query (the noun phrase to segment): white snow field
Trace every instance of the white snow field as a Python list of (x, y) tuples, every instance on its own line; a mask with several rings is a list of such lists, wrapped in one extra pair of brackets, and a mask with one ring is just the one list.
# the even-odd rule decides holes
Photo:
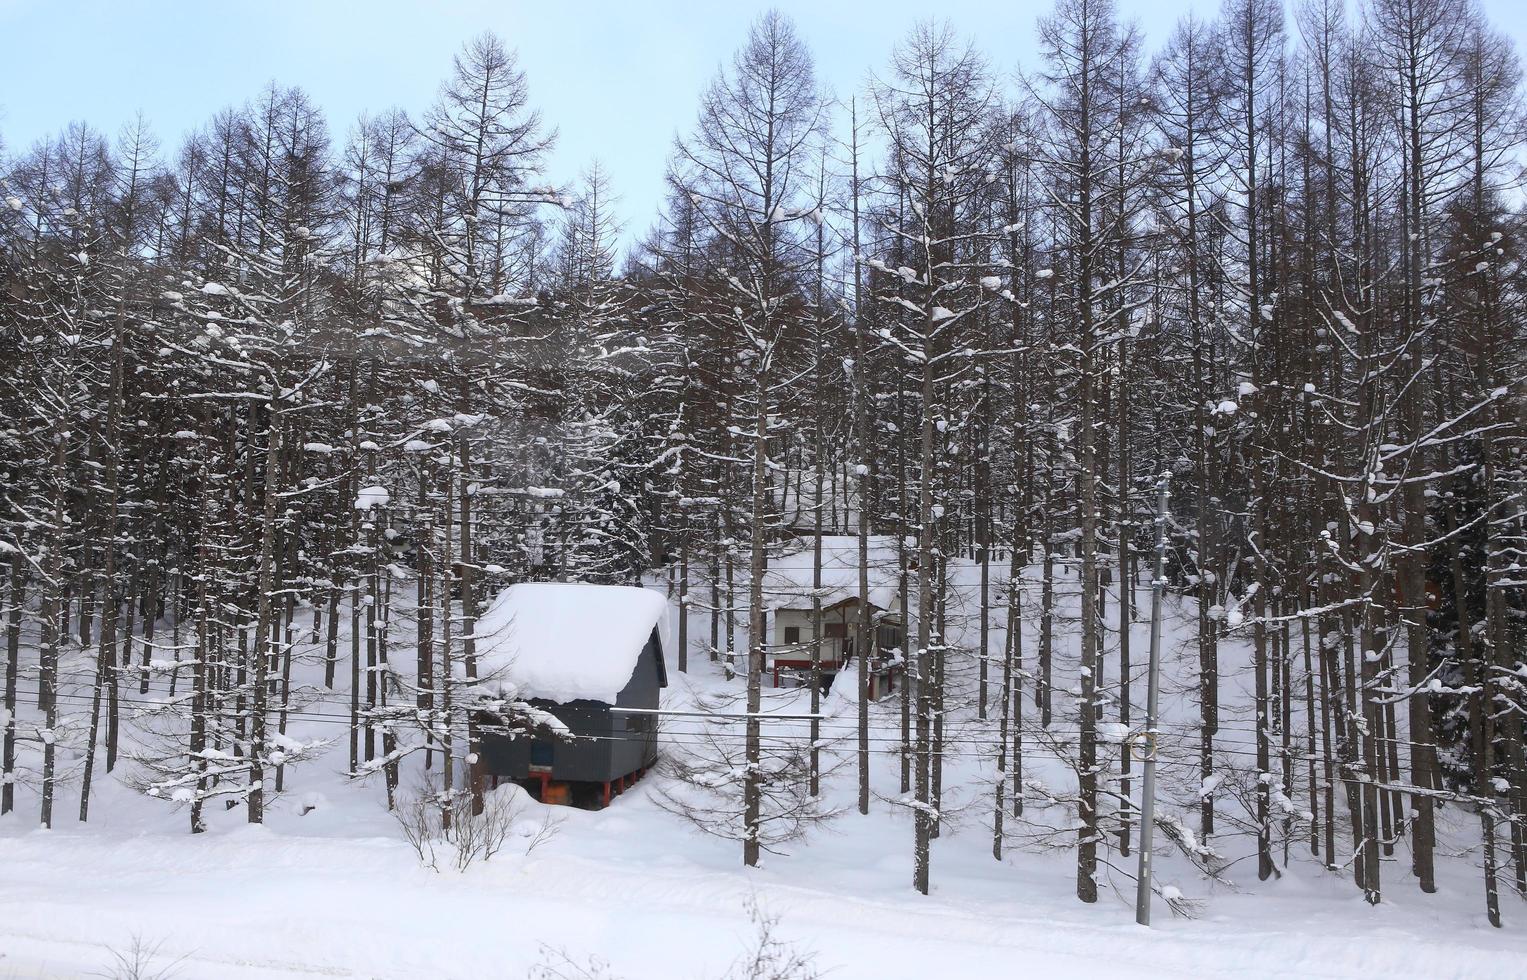
[[(1194, 918), (1173, 916), (1158, 898), (1152, 929), (1134, 924), (1133, 861), (1112, 851), (1100, 902), (1086, 907), (1074, 898), (1075, 851), (1038, 847), (1020, 821), (1000, 863), (991, 857), (992, 763), (982, 744), (991, 728), (963, 710), (951, 721), (944, 832), (934, 847), (931, 896), (911, 889), (911, 818), (891, 801), (899, 795), (897, 759), (889, 754), (900, 722), (895, 701), (875, 706), (874, 799), (869, 816), (855, 812), (853, 683), (839, 683), (825, 702), (824, 736), (843, 739), (824, 754), (842, 764), (824, 780), (824, 793), (843, 813), (751, 871), (742, 868), (738, 843), (706, 836), (660, 806), (655, 792), (670, 778), (659, 770), (599, 812), (538, 805), (510, 786), (498, 791), (518, 810), (516, 840), (490, 861), (440, 873), (424, 869), (386, 810), (381, 778), (347, 779), (343, 688), (306, 707), (292, 737), (335, 739), (318, 759), (291, 767), (262, 827), (247, 826), (243, 809), (208, 803), (208, 833), (192, 837), (184, 810), (130, 788), (131, 760), (98, 779), (87, 825), (76, 822), (78, 782), (61, 788), (53, 831), (39, 830), (35, 781), (19, 786), (16, 811), (0, 820), (0, 979), (112, 975), (135, 943), (153, 953), (146, 975), (191, 978), (591, 976), (633, 978), (725, 977), (759, 935), (749, 907), (774, 920), (774, 934), (830, 978), (1062, 977), (1079, 976), (1522, 977), (1527, 963), (1527, 903), (1503, 893), (1506, 929), (1491, 929), (1483, 916), (1471, 816), (1451, 806), (1440, 814), (1439, 893), (1425, 896), (1413, 885), (1403, 842), (1384, 866), (1384, 902), (1368, 907), (1346, 875), (1324, 871), (1297, 839), (1281, 879), (1258, 883), (1252, 843), (1228, 834), (1213, 844), (1236, 862), (1215, 882), (1163, 847), (1157, 880), (1198, 904)], [(1189, 607), (1173, 603), (1168, 633), (1165, 711), (1168, 722), (1192, 717), (1184, 679), (1192, 677)], [(697, 651), (683, 676), (670, 652), (665, 706), (681, 709), (742, 685)], [(1161, 807), (1192, 825), (1197, 773), (1164, 765)], [(1030, 746), (1024, 775), (1063, 786), (1069, 774)], [(674, 720), (664, 732), (668, 752), (686, 752), (701, 721)], [(807, 694), (767, 692), (766, 711), (801, 711)], [(84, 691), (89, 665), (78, 652), (67, 660), (75, 691)], [(696, 651), (709, 633), (708, 615), (696, 610), (689, 632)], [(33, 724), (35, 675), (23, 676), (23, 720)], [(526, 845), (548, 815), (558, 832), (526, 853)], [(1144, 662), (1146, 623), (1132, 630), (1137, 662)], [(405, 790), (421, 778), (416, 754), (403, 778)], [(1034, 803), (1026, 819), (1062, 820)], [(799, 723), (777, 722), (770, 730), (798, 737)], [(307, 663), (303, 679), (318, 687), (322, 671)], [(67, 748), (60, 755), (72, 773), (80, 762)], [(70, 713), (88, 712), (88, 700), (71, 700)]]

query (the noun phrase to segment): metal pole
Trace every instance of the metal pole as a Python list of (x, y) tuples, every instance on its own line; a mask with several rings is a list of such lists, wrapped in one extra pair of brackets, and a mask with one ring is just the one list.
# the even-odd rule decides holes
[(1155, 775), (1157, 752), (1157, 727), (1162, 609), (1165, 584), (1164, 568), (1169, 491), (1169, 473), (1162, 473), (1158, 481), (1158, 510), (1155, 519), (1155, 553), (1152, 586), (1152, 606), (1145, 732), (1147, 751), (1144, 762), (1137, 884), (1137, 923), (1150, 925), (1151, 897), (1151, 863), (1155, 798)]

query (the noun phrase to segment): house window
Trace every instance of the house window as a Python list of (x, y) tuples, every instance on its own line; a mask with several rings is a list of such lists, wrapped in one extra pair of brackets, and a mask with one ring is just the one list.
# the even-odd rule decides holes
[(825, 636), (830, 639), (842, 639), (847, 637), (847, 624), (844, 622), (829, 622), (824, 624), (825, 632)]
[(647, 733), (654, 731), (655, 721), (655, 716), (648, 714), (627, 714), (625, 723), (625, 727), (628, 732)]
[(784, 644), (796, 644), (800, 643), (800, 626), (786, 626), (784, 629)]

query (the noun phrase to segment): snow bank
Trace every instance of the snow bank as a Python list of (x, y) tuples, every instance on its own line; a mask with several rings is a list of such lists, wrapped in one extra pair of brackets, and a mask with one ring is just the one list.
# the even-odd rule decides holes
[(562, 702), (585, 698), (613, 703), (631, 677), (645, 643), (655, 626), (662, 632), (668, 604), (663, 594), (645, 588), (574, 583), (521, 583), (504, 590), (478, 621), (475, 633), (479, 676), (495, 677), (513, 688), (516, 696), (542, 698)]

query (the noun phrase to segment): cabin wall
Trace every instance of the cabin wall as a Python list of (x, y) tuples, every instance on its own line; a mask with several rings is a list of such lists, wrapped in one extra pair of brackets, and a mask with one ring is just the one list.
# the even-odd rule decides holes
[[(798, 608), (781, 608), (773, 611), (770, 626), (770, 642), (772, 646), (781, 647), (786, 645), (785, 630), (791, 626), (800, 630), (800, 644), (810, 643), (812, 636), (812, 613), (809, 607)], [(823, 609), (823, 623), (842, 623), (847, 625), (850, 636), (857, 627), (858, 608), (856, 603), (846, 603)], [(877, 619), (888, 619), (898, 623), (904, 622), (899, 595), (889, 609), (882, 612), (871, 609)]]
[[(560, 719), (573, 735), (587, 738), (569, 740), (539, 739), (482, 732), (480, 754), (487, 773), (514, 780), (530, 777), (533, 746), (538, 743), (549, 745), (552, 761), (550, 778), (556, 781), (599, 782), (614, 780), (649, 766), (656, 760), (658, 719), (656, 715), (615, 713), (605, 702), (583, 699), (563, 704), (543, 699), (531, 699), (530, 703)], [(631, 679), (617, 697), (616, 706), (657, 709), (660, 705), (660, 691), (665, 679), (659, 635), (655, 629), (641, 653)]]
[(572, 734), (596, 737), (575, 740), (535, 739), (523, 736), (509, 736), (485, 732), (481, 739), (481, 754), (488, 773), (512, 779), (521, 779), (530, 776), (533, 742), (549, 743), (552, 759), (551, 778), (555, 780), (601, 782), (610, 779), (612, 746), (619, 744), (610, 740), (619, 722), (615, 721), (606, 703), (589, 700), (578, 700), (564, 704), (540, 699), (531, 699), (531, 704), (555, 716), (566, 725)]
[(786, 645), (786, 630), (791, 627), (799, 629), (799, 643), (809, 643), (812, 638), (812, 618), (809, 610), (787, 609), (783, 608), (775, 611), (773, 617), (772, 645), (777, 648)]
[[(610, 767), (611, 775), (604, 778), (617, 778), (651, 765), (656, 760), (658, 716), (653, 715), (611, 713), (613, 735), (621, 740), (608, 743), (611, 749)], [(659, 662), (662, 655), (660, 642), (655, 631), (643, 649), (631, 679), (618, 696), (616, 703), (618, 707), (655, 709), (659, 707), (662, 674)]]
[[(771, 654), (780, 660), (803, 661), (811, 659), (814, 633), (812, 612), (808, 609), (786, 609), (774, 611), (771, 638)], [(849, 604), (822, 610), (823, 635), (821, 639), (820, 656), (823, 663), (833, 667), (842, 661), (845, 651), (845, 640), (853, 636), (857, 623), (857, 607)], [(787, 631), (791, 627), (799, 630), (797, 643), (787, 642)]]

